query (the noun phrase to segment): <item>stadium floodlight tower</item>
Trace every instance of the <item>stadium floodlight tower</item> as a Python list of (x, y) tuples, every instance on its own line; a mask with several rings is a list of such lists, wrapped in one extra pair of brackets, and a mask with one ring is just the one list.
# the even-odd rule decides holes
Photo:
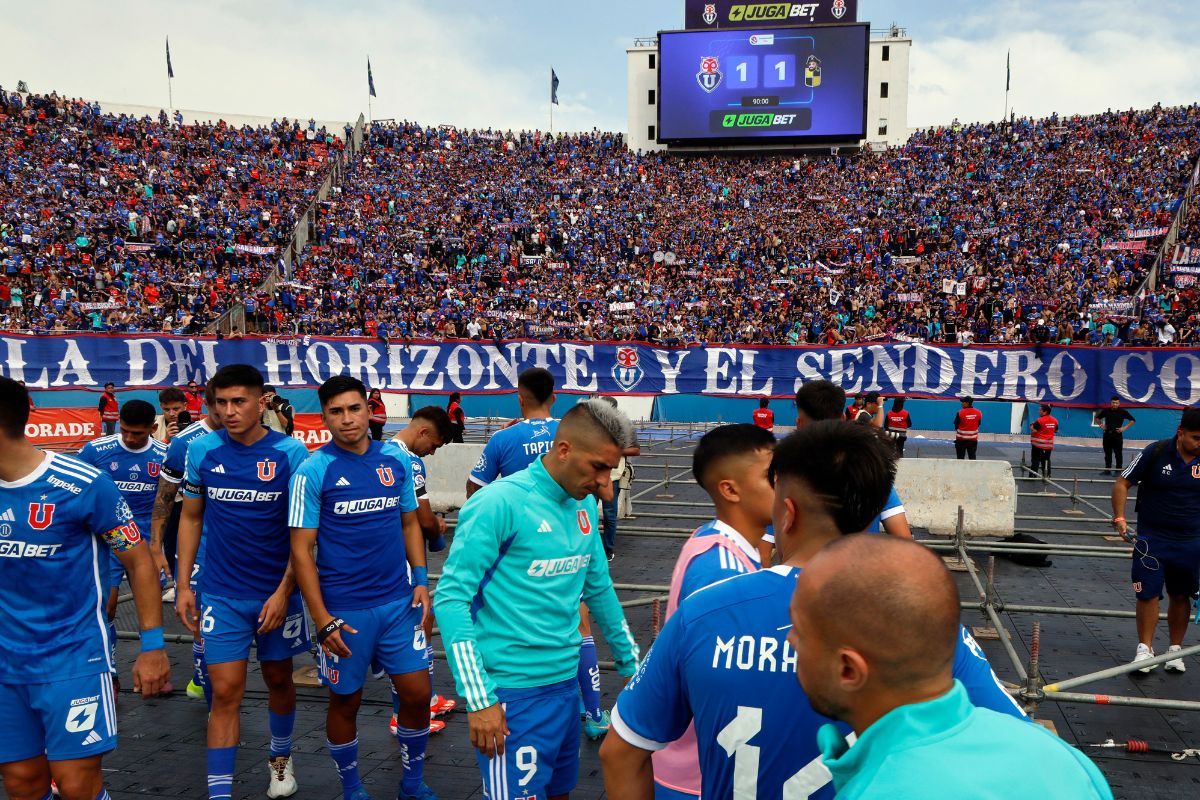
[(636, 39), (627, 50), (627, 145), (634, 151), (667, 150), (685, 152), (807, 149), (831, 147), (883, 147), (900, 145), (908, 139), (909, 62), (912, 39), (896, 23), (880, 30), (855, 21), (857, 3), (853, 0), (793, 4), (787, 17), (770, 17), (782, 4), (763, 4), (754, 21), (748, 16), (753, 6), (723, 1), (686, 0), (685, 29)]

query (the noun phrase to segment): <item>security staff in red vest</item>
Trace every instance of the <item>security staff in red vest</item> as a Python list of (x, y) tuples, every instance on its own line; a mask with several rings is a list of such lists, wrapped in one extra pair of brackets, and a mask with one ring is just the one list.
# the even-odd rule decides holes
[(1047, 479), (1051, 473), (1051, 456), (1054, 446), (1054, 439), (1058, 426), (1058, 422), (1052, 415), (1052, 410), (1050, 406), (1043, 403), (1040, 407), (1040, 417), (1031, 424), (1031, 467), (1034, 472), (1039, 472)]
[(100, 415), (105, 435), (113, 435), (116, 431), (116, 426), (119, 419), (119, 404), (115, 394), (115, 385), (110, 382), (105, 384), (103, 392), (100, 397), (98, 405), (98, 411)]
[(956, 457), (959, 461), (968, 458), (976, 461), (978, 435), (982, 419), (982, 413), (973, 407), (973, 398), (964, 396), (961, 400), (962, 407), (956, 414), (954, 420)]
[(372, 389), (368, 398), (369, 422), (370, 435), (373, 440), (380, 441), (387, 421), (387, 413), (385, 404), (379, 389)]
[(752, 413), (753, 424), (768, 431), (773, 431), (773, 426), (774, 414), (769, 408), (769, 401), (766, 397), (759, 400), (759, 408)]
[(904, 409), (905, 397), (898, 397), (893, 400), (892, 409), (885, 414), (885, 430), (895, 445), (898, 456), (903, 457), (907, 434), (907, 430), (911, 428), (911, 419), (909, 413)]
[(188, 384), (187, 388), (184, 392), (186, 407), (193, 421), (197, 421), (203, 416), (203, 410), (205, 402), (205, 397), (204, 390), (199, 387), (195, 380), (191, 380)]

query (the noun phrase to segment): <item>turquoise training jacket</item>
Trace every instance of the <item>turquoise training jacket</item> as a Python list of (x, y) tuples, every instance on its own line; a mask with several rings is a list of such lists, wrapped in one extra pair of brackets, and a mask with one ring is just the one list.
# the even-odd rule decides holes
[(639, 654), (614, 590), (599, 532), (596, 497), (573, 500), (552, 477), (538, 458), (526, 469), (477, 490), (461, 510), (450, 552), (437, 586), (434, 607), (452, 674), (469, 711), (478, 711), (497, 702), (495, 690), (547, 686), (576, 677), (580, 641), (578, 608), (582, 597), (612, 650), (620, 675), (633, 676)]

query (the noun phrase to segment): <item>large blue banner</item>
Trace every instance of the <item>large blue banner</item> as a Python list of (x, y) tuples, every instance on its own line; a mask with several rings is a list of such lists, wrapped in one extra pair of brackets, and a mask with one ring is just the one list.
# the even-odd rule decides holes
[(926, 397), (1028, 400), (1078, 406), (1104, 405), (1114, 393), (1129, 405), (1176, 407), (1200, 403), (1200, 351), (1193, 349), (958, 346), (911, 343), (863, 344), (842, 347), (706, 346), (671, 348), (629, 343), (511, 341), (501, 344), (471, 342), (387, 344), (378, 339), (268, 338), (221, 339), (162, 336), (77, 335), (71, 337), (0, 335), (0, 374), (27, 382), (31, 388), (87, 388), (112, 382), (121, 388), (176, 386), (209, 378), (222, 364), (247, 363), (261, 369), (268, 383), (281, 387), (314, 387), (334, 375), (349, 374), (386, 391), (421, 393), (484, 393), (513, 391), (519, 372), (534, 365), (552, 371), (560, 391), (575, 393), (658, 394), (704, 394), (724, 396), (791, 396), (803, 382), (823, 378), (839, 383), (852, 395), (870, 391)]

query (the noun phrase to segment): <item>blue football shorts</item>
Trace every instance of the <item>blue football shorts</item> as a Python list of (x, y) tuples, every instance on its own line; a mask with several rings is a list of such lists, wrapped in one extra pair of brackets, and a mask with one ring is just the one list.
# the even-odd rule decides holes
[(45, 683), (0, 684), (0, 764), (45, 755), (52, 761), (86, 758), (109, 752), (117, 746), (117, 717), (111, 674), (106, 670), (101, 673)]
[(257, 644), (257, 657), (259, 662), (281, 661), (308, 650), (310, 641), (307, 621), (300, 594), (296, 592), (289, 599), (286, 617), (282, 625), (264, 634), (256, 633), (260, 625), (258, 618), (266, 598), (249, 600), (219, 597), (204, 592), (201, 605), (201, 632), (204, 642), (206, 662), (211, 665), (248, 659), (252, 642)]
[(329, 608), (330, 614), (345, 621), (358, 632), (353, 634), (341, 630), (341, 638), (351, 651), (351, 656), (341, 658), (329, 655), (322, 648), (318, 652), (318, 669), (322, 682), (333, 692), (340, 695), (353, 694), (361, 689), (368, 675), (380, 671), (387, 675), (401, 675), (416, 672), (427, 672), (426, 637), (421, 623), (422, 609), (411, 605), (411, 599), (407, 598), (372, 608), (342, 611)]
[(497, 689), (496, 694), (503, 706), (510, 735), (506, 738), (504, 755), (489, 759), (475, 751), (483, 779), (485, 796), (492, 800), (528, 797), (545, 798), (567, 794), (577, 785), (581, 726), (579, 712), (579, 692), (577, 679), (572, 679), (551, 685), (522, 689)]

